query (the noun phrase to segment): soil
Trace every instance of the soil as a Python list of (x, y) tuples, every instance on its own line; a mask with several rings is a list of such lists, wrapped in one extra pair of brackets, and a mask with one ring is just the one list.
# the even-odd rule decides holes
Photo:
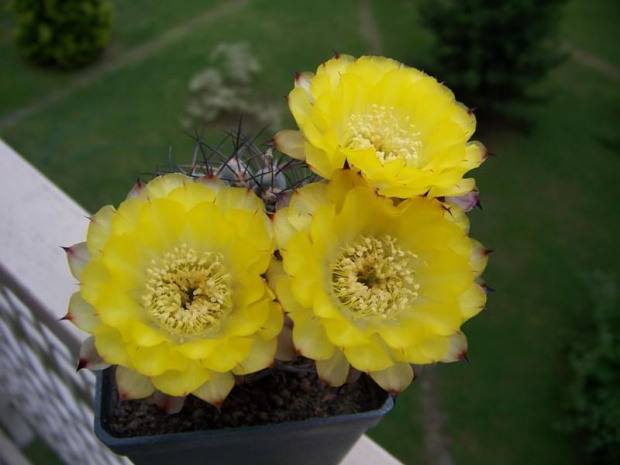
[(178, 414), (167, 414), (146, 400), (127, 400), (119, 401), (115, 386), (112, 394), (116, 401), (112, 401), (108, 418), (104, 420), (107, 430), (116, 437), (128, 437), (260, 425), (329, 417), (339, 415), (357, 413), (378, 409), (385, 402), (387, 394), (366, 375), (362, 375), (357, 382), (338, 388), (327, 387), (318, 381), (316, 373), (308, 372), (289, 372), (274, 370), (257, 379), (247, 380), (242, 384), (235, 386), (223, 404), (219, 409), (191, 395), (187, 397), (183, 409)]

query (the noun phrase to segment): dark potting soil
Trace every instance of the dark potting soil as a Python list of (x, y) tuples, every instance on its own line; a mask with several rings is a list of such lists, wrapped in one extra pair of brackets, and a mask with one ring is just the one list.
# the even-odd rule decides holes
[(115, 386), (106, 424), (106, 429), (116, 437), (128, 437), (258, 425), (329, 417), (338, 415), (358, 413), (380, 408), (386, 400), (386, 393), (364, 374), (357, 382), (338, 388), (327, 387), (319, 382), (316, 373), (308, 372), (287, 372), (275, 370), (257, 379), (251, 380), (235, 386), (219, 410), (215, 407), (193, 396), (187, 396), (183, 409), (178, 414), (168, 414), (146, 400), (119, 400)]

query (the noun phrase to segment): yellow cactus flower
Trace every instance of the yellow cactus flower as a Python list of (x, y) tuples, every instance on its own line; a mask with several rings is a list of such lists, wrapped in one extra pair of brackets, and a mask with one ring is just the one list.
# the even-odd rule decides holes
[(409, 198), (424, 194), (435, 197), (464, 195), (475, 188), (474, 179), (462, 179), (465, 173), (481, 164), (487, 156), (482, 143), (468, 142), (475, 129), (475, 118), (469, 109), (456, 101), (452, 92), (433, 78), (420, 71), (387, 58), (366, 56), (356, 59), (347, 55), (338, 55), (318, 67), (316, 74), (305, 72), (296, 75), (295, 87), (288, 96), (289, 107), (301, 131), (284, 130), (275, 135), (274, 141), (276, 148), (294, 158), (305, 160), (316, 173), (327, 179), (347, 165), (360, 172), (366, 181), (381, 194), (390, 197)]
[(274, 249), (273, 232), (262, 201), (249, 190), (229, 187), (214, 179), (195, 179), (179, 174), (171, 174), (156, 178), (145, 186), (139, 185), (117, 209), (107, 205), (92, 217), (86, 242), (67, 249), (71, 270), (80, 283), (80, 291), (72, 297), (67, 318), (94, 337), (94, 345), (85, 344), (83, 357), (86, 361), (117, 365), (116, 377), (121, 395), (126, 398), (143, 398), (157, 390), (171, 396), (184, 396), (191, 393), (213, 404), (221, 403), (234, 385), (234, 375), (244, 375), (270, 366), (274, 359), (277, 336), (283, 325), (282, 311), (262, 276), (267, 271)]
[(335, 174), (331, 182), (314, 183), (299, 189), (293, 196), (288, 207), (279, 211), (274, 218), (274, 229), (283, 262), (274, 261), (268, 274), (269, 280), (285, 310), (293, 321), (293, 342), (298, 353), (316, 361), (320, 378), (332, 385), (341, 385), (346, 380), (350, 366), (367, 373), (386, 390), (399, 393), (411, 382), (413, 375), (411, 364), (426, 364), (441, 361), (454, 361), (465, 357), (466, 340), (460, 329), (461, 325), (484, 308), (486, 294), (479, 277), (485, 267), (488, 252), (477, 242), (468, 237), (468, 219), (458, 206), (447, 207), (436, 199), (418, 197), (398, 202), (377, 195), (358, 174), (346, 170)]

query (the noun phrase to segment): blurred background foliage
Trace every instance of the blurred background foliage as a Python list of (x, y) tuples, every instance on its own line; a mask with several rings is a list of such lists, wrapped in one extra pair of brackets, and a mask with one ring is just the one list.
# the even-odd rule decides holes
[[(0, 15), (0, 136), (91, 212), (104, 204), (120, 202), (138, 174), (167, 163), (169, 148), (175, 161), (188, 162), (194, 144), (181, 125), (191, 94), (190, 81), (210, 65), (209, 56), (220, 43), (247, 42), (262, 69), (251, 82), (251, 93), (280, 110), (282, 127), (294, 127), (283, 98), (292, 87), (292, 71), (312, 70), (336, 51), (357, 55), (374, 51), (426, 70), (457, 89), (457, 98), (480, 111), (477, 138), (496, 155), (475, 172), (484, 210), (472, 212), (472, 235), (495, 251), (484, 277), (497, 292), (490, 297), (487, 310), (463, 327), (470, 339), (470, 364), (441, 365), (426, 372), (433, 377), (441, 415), (429, 421), (422, 379), (399, 397), (396, 409), (369, 434), (403, 462), (432, 465), (437, 462), (426, 438), (430, 421), (439, 421), (448, 442), (444, 444), (457, 464), (539, 464), (618, 463), (618, 315), (620, 199), (618, 130), (620, 110), (620, 2), (610, 0), (434, 2), (435, 6), (412, 0), (363, 0), (295, 2), (288, 0), (185, 0), (177, 2), (115, 1), (110, 42), (100, 60), (88, 68), (71, 73), (39, 68), (24, 59), (13, 38), (20, 16), (14, 13)], [(209, 142), (218, 142), (231, 122), (218, 119), (197, 129)]]
[(439, 76), (464, 101), (475, 103), (477, 116), (511, 116), (514, 120), (516, 110), (522, 110), (521, 120), (527, 120), (527, 104), (535, 100), (531, 88), (543, 79), (553, 67), (561, 61), (562, 54), (557, 34), (563, 5), (567, 0), (506, 0), (499, 2), (492, 0), (426, 0), (420, 5), (421, 23), (432, 30), (435, 37), (434, 50), (429, 67), (431, 74)]
[(9, 4), (18, 19), (15, 34), (16, 41), (25, 57), (38, 65), (68, 70), (82, 67), (91, 63), (99, 57), (109, 40), (111, 26), (112, 10), (111, 4), (105, 0), (10, 0)]

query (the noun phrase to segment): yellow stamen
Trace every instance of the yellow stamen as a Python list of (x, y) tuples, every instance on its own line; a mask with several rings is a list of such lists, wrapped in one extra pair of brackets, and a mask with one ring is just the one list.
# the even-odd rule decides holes
[(350, 136), (346, 145), (350, 148), (357, 149), (372, 147), (376, 150), (377, 157), (383, 163), (402, 158), (408, 165), (417, 163), (422, 144), (419, 139), (420, 133), (410, 121), (409, 116), (398, 118), (393, 107), (388, 107), (373, 104), (368, 112), (364, 114), (354, 114), (350, 116), (348, 124)]
[(153, 260), (146, 271), (147, 281), (142, 297), (143, 305), (157, 323), (171, 334), (178, 336), (194, 336), (219, 330), (222, 320), (231, 312), (232, 304), (230, 282), (230, 275), (222, 263), (222, 257), (220, 253), (200, 252), (183, 244), (166, 253), (161, 260)]
[(397, 247), (395, 238), (389, 235), (378, 237), (360, 236), (351, 246), (343, 247), (332, 265), (332, 288), (336, 296), (344, 306), (352, 312), (354, 318), (378, 316), (388, 320), (394, 318), (417, 298), (419, 286), (414, 280), (415, 275), (414, 264), (417, 256), (411, 252)]

